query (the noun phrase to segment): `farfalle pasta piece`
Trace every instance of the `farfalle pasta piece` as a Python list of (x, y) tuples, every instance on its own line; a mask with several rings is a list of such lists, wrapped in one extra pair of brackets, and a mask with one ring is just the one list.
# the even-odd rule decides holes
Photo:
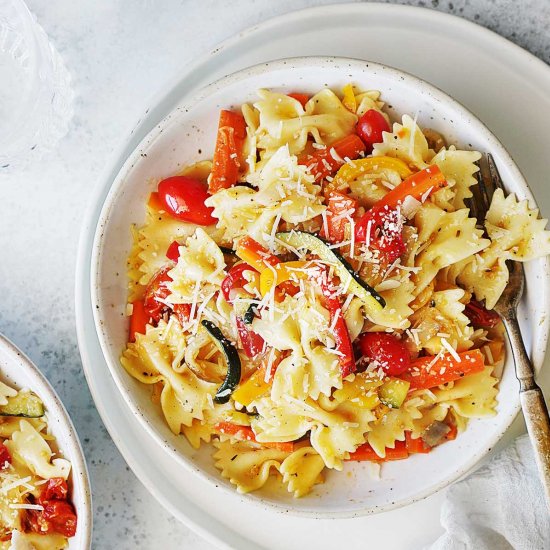
[(242, 186), (238, 186), (220, 191), (208, 199), (205, 204), (214, 208), (213, 216), (219, 219), (217, 227), (223, 234), (224, 241), (231, 243), (246, 234), (264, 245), (273, 247), (273, 236), (277, 228), (273, 226), (281, 221), (293, 224), (299, 224), (313, 220), (325, 210), (320, 193), (320, 188), (304, 166), (299, 165), (296, 157), (290, 154), (288, 146), (286, 145), (278, 149), (261, 168), (247, 177), (248, 181), (255, 186), (257, 190)]
[(19, 430), (14, 432), (9, 440), (5, 444), (12, 455), (24, 464), (34, 474), (44, 479), (48, 479), (56, 477), (67, 479), (71, 469), (71, 465), (68, 460), (61, 458), (52, 458), (53, 453), (48, 444), (39, 432), (26, 420), (20, 420), (19, 426)]
[[(281, 361), (274, 376), (271, 394), (274, 400), (279, 401), (285, 394), (297, 399), (318, 398), (320, 394), (330, 395), (332, 389), (341, 387), (342, 381), (338, 355), (330, 350), (334, 345), (333, 336), (329, 329), (330, 320), (328, 312), (319, 302), (315, 294), (308, 294), (299, 298), (287, 297), (272, 314), (254, 321), (253, 328), (269, 345), (281, 350), (289, 350), (293, 352)], [(296, 311), (300, 311), (300, 317), (291, 314)]]
[(298, 439), (310, 431), (310, 439), (312, 447), (319, 453), (327, 467), (341, 470), (343, 466), (343, 459), (365, 441), (364, 433), (368, 430), (369, 423), (375, 418), (370, 408), (361, 406), (361, 402), (355, 403), (348, 400), (326, 410), (321, 404), (328, 401), (320, 399), (318, 404), (310, 399), (303, 401), (287, 396), (280, 401), (276, 403), (270, 398), (262, 398), (253, 404), (260, 415), (251, 422), (258, 441), (290, 441)]
[(280, 207), (279, 212), (282, 220), (294, 224), (306, 221), (320, 215), (325, 209), (320, 196), (321, 187), (314, 182), (314, 177), (310, 175), (306, 167), (298, 164), (297, 157), (291, 154), (288, 145), (284, 145), (277, 150), (261, 169), (249, 177), (248, 181), (258, 188), (254, 198), (257, 205), (263, 207)]
[(420, 169), (426, 168), (434, 153), (429, 149), (427, 141), (415, 120), (405, 114), (402, 118), (402, 124), (394, 123), (392, 132), (383, 132), (383, 142), (374, 144), (373, 156), (389, 156), (398, 158), (410, 165)]
[(352, 342), (357, 338), (362, 331), (365, 323), (364, 308), (364, 302), (359, 298), (354, 296), (348, 306), (343, 312), (345, 322)]
[(288, 452), (272, 448), (262, 448), (249, 442), (239, 441), (220, 440), (213, 443), (217, 450), (214, 454), (215, 464), (223, 476), (236, 486), (238, 492), (242, 494), (257, 490), (265, 485), (269, 478), (272, 468), (278, 472), (282, 462), (287, 458)]
[(325, 346), (317, 346), (314, 348), (310, 348), (304, 356), (298, 356), (292, 355), (282, 361), (278, 367), (274, 377), (271, 394), (274, 400), (280, 401), (286, 394), (297, 399), (318, 398), (320, 394), (329, 395), (333, 388), (342, 387), (342, 380), (338, 357), (326, 350)]
[(448, 276), (455, 279), (460, 285), (466, 288), (475, 295), (478, 300), (484, 300), (487, 308), (492, 310), (505, 288), (509, 279), (509, 272), (505, 262), (505, 258), (497, 258), (495, 257), (498, 252), (496, 245), (491, 245), (490, 247), (466, 261), (447, 271)]
[(288, 145), (291, 155), (298, 155), (304, 150), (308, 137), (312, 136), (316, 143), (329, 145), (352, 133), (357, 120), (356, 115), (348, 111), (342, 104), (341, 100), (329, 89), (323, 89), (312, 97), (303, 108), (299, 102), (287, 95), (259, 89), (260, 100), (253, 105), (259, 112), (259, 126), (256, 132), (258, 148), (261, 152), (262, 159), (266, 159), (272, 156), (282, 145)]
[(476, 151), (469, 151), (457, 150), (453, 145), (446, 149), (442, 149), (431, 159), (430, 164), (436, 164), (440, 169), (448, 183), (448, 187), (438, 192), (445, 192), (445, 189), (451, 188), (453, 192), (452, 204), (455, 209), (465, 208), (464, 200), (473, 197), (470, 187), (478, 183), (473, 174), (479, 171), (479, 167), (475, 163), (481, 158), (481, 154)]
[(306, 446), (293, 451), (281, 464), (279, 470), (283, 477), (283, 483), (286, 484), (288, 491), (298, 498), (304, 496), (310, 492), (313, 486), (323, 482), (322, 472), (325, 467), (324, 461), (312, 447)]
[(531, 209), (527, 201), (518, 201), (513, 193), (505, 197), (502, 189), (496, 189), (485, 222), (486, 229), (492, 243), (477, 255), (448, 273), (448, 277), (452, 277), (474, 294), (478, 300), (485, 300), (486, 307), (492, 309), (501, 295), (508, 282), (509, 276), (506, 260), (527, 261), (550, 253), (550, 232), (546, 230), (547, 220), (539, 218), (539, 209)]
[(427, 428), (435, 422), (441, 422), (445, 420), (449, 412), (450, 404), (446, 402), (434, 403), (419, 409), (422, 415), (421, 417), (413, 419), (411, 431), (413, 438), (421, 437)]
[(498, 257), (504, 257), (518, 261), (528, 261), (545, 255), (550, 254), (550, 231), (545, 230), (548, 220), (539, 217), (539, 210), (530, 208), (527, 200), (519, 201), (513, 193), (505, 197), (502, 189), (497, 189), (493, 196), (490, 207), (486, 215), (485, 226), (488, 234), (495, 246), (501, 253)]
[(370, 90), (356, 94), (355, 93), (355, 98), (357, 106), (356, 110), (356, 114), (360, 117), (364, 114), (369, 110), (373, 109), (381, 113), (385, 118), (389, 120), (386, 114), (382, 110), (384, 106), (384, 102), (380, 100), (381, 94), (378, 90)]
[(418, 409), (423, 403), (422, 399), (416, 398), (405, 401), (399, 409), (389, 409), (385, 408), (383, 413), (370, 425), (370, 430), (367, 434), (367, 441), (380, 457), (385, 457), (385, 448), (394, 448), (396, 441), (405, 441), (405, 431), (411, 431), (414, 426), (414, 421), (422, 417), (422, 412)]
[(165, 265), (166, 260), (164, 253), (173, 241), (185, 238), (192, 234), (194, 229), (192, 225), (171, 218), (165, 214), (161, 214), (148, 205), (145, 224), (139, 229), (132, 228), (134, 242), (127, 264), (130, 279), (129, 286), (131, 301), (141, 298), (147, 285), (157, 271)]
[(414, 299), (414, 292), (415, 286), (408, 274), (404, 278), (400, 277), (392, 280), (396, 282), (396, 286), (379, 292), (386, 302), (386, 307), (380, 311), (376, 312), (370, 312), (367, 317), (375, 326), (398, 329), (404, 329), (410, 326), (409, 316), (414, 312), (409, 305)]
[(190, 369), (198, 376), (203, 379), (221, 382), (224, 379), (227, 368), (224, 363), (223, 355), (214, 342), (204, 327), (201, 326), (196, 333), (188, 338), (188, 342), (184, 352), (185, 367)]
[(291, 315), (292, 308), (297, 305), (297, 301), (288, 296), (277, 308), (270, 309), (267, 313), (260, 318), (253, 319), (252, 327), (253, 331), (260, 335), (268, 345), (281, 351), (292, 350), (298, 355), (302, 355), (301, 339), (301, 335), (299, 323), (295, 316)]
[(181, 430), (190, 444), (195, 449), (199, 449), (202, 442), (210, 443), (213, 434), (215, 433), (211, 425), (197, 419), (193, 419), (191, 426), (182, 425)]
[(174, 356), (169, 340), (165, 339), (166, 331), (166, 324), (162, 320), (156, 328), (148, 327), (145, 335), (136, 334), (136, 342), (129, 344), (121, 359), (121, 363), (130, 374), (142, 382), (148, 384), (163, 383), (163, 388), (161, 394), (161, 406), (163, 413), (170, 428), (174, 433), (179, 434), (182, 426), (191, 426), (194, 419), (202, 420), (204, 416), (204, 411), (213, 408), (213, 398), (217, 389), (217, 384), (200, 379), (195, 373), (188, 368), (179, 369), (177, 373), (172, 364)]
[(8, 402), (8, 398), (17, 396), (18, 391), (0, 381), (0, 405), (6, 405)]
[(419, 230), (415, 262), (415, 266), (421, 269), (413, 276), (416, 294), (420, 293), (433, 279), (439, 270), (465, 259), (486, 248), (491, 242), (487, 239), (482, 238), (482, 231), (476, 228), (476, 219), (468, 217), (469, 213), (468, 209), (461, 209), (454, 212), (446, 212), (433, 204), (425, 203), (415, 216), (415, 224)]
[(247, 234), (264, 245), (267, 237), (272, 233), (273, 225), (279, 213), (276, 206), (260, 208), (255, 199), (257, 191), (244, 186), (238, 186), (219, 191), (206, 200), (206, 204), (214, 209), (213, 216), (218, 218), (217, 228), (221, 231), (223, 242), (230, 244)]
[(171, 293), (167, 300), (173, 304), (191, 304), (203, 301), (217, 292), (225, 276), (224, 270), (226, 265), (223, 254), (216, 242), (201, 228), (197, 227), (193, 235), (188, 238), (184, 246), (180, 247), (180, 254), (175, 267), (168, 273), (172, 280), (167, 285)]
[(456, 381), (447, 389), (434, 389), (433, 392), (438, 403), (444, 403), (453, 408), (458, 415), (468, 418), (479, 418), (489, 416), (493, 416), (497, 413), (495, 409), (497, 404), (496, 397), (498, 391), (496, 387), (498, 380), (491, 375), (493, 367), (488, 365), (482, 372), (466, 376)]
[(473, 343), (471, 339), (474, 331), (467, 316), (463, 313), (465, 308), (464, 298), (465, 290), (458, 288), (432, 292), (429, 302), (419, 309), (411, 316), (412, 324), (417, 333), (421, 348), (425, 349), (430, 355), (436, 355), (440, 352), (448, 351), (447, 345), (460, 352), (470, 349)]

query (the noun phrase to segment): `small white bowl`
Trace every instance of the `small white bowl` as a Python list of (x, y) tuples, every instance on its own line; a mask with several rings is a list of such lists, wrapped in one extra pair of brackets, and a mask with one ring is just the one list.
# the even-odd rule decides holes
[[(130, 377), (119, 364), (119, 357), (125, 346), (128, 332), (126, 260), (131, 246), (130, 225), (144, 223), (146, 197), (155, 187), (154, 182), (178, 172), (185, 165), (212, 157), (218, 120), (217, 113), (222, 108), (235, 108), (246, 102), (254, 101), (259, 88), (313, 93), (326, 86), (338, 91), (350, 80), (360, 88), (381, 90), (389, 115), (396, 120), (403, 114), (418, 115), (419, 125), (440, 131), (452, 145), (492, 153), (508, 190), (523, 198), (533, 199), (528, 187), (513, 161), (495, 136), (470, 112), (438, 89), (410, 75), (383, 65), (353, 59), (306, 57), (269, 62), (234, 73), (206, 87), (191, 99), (186, 99), (145, 138), (122, 167), (105, 201), (96, 231), (91, 268), (91, 294), (97, 333), (110, 371), (128, 407), (158, 445), (176, 458), (179, 463), (215, 485), (236, 492), (214, 467), (211, 448), (206, 444), (198, 453), (190, 447), (183, 436), (174, 436), (166, 425), (159, 408), (150, 401), (150, 389)], [(471, 422), (467, 431), (455, 440), (439, 447), (431, 453), (384, 465), (380, 482), (368, 479), (362, 463), (347, 463), (344, 473), (330, 472), (324, 485), (317, 486), (311, 494), (301, 499), (295, 499), (285, 492), (259, 491), (248, 496), (252, 501), (287, 512), (325, 518), (354, 516), (387, 510), (413, 502), (443, 488), (470, 470), (499, 440), (519, 411), (518, 387), (509, 353), (500, 387), (498, 413), (495, 417)], [(526, 265), (527, 291), (520, 309), (524, 339), (536, 365), (542, 364), (549, 330), (550, 274), (548, 259), (544, 258)]]
[(86, 463), (77, 433), (65, 408), (58, 396), (45, 377), (33, 363), (18, 348), (2, 335), (0, 335), (0, 380), (17, 389), (27, 388), (37, 394), (43, 402), (46, 410), (48, 425), (56, 439), (56, 443), (61, 455), (71, 462), (71, 473), (69, 479), (70, 497), (77, 514), (77, 531), (75, 536), (69, 539), (68, 550), (87, 550), (91, 548), (92, 530), (92, 508), (91, 493)]

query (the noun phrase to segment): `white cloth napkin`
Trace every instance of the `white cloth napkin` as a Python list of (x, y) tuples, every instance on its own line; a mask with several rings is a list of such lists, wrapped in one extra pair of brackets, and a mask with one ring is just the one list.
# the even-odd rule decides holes
[(550, 517), (539, 478), (532, 448), (528, 436), (524, 435), (515, 440), (513, 444), (470, 476), (450, 487), (447, 491), (441, 513), (441, 523), (446, 532), (427, 550), (550, 550)]

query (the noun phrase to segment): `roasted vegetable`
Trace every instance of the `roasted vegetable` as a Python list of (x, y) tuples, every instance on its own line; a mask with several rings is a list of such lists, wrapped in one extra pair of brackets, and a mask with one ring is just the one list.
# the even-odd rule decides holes
[(378, 388), (378, 395), (381, 402), (392, 408), (400, 408), (406, 398), (410, 386), (409, 382), (396, 378), (388, 378), (383, 385)]
[(7, 404), (0, 406), (0, 416), (9, 416), (33, 418), (43, 417), (44, 413), (44, 407), (42, 402), (39, 397), (32, 393), (20, 391), (17, 395), (8, 398)]
[(241, 362), (237, 350), (223, 334), (221, 330), (213, 323), (207, 320), (203, 320), (202, 324), (206, 329), (216, 344), (224, 354), (227, 362), (227, 374), (224, 381), (216, 393), (214, 400), (218, 403), (222, 404), (227, 402), (240, 381), (241, 375)]
[(335, 272), (340, 279), (342, 286), (360, 298), (366, 306), (368, 311), (379, 311), (385, 307), (385, 301), (379, 294), (364, 281), (359, 276), (351, 267), (347, 261), (338, 253), (328, 247), (326, 243), (316, 235), (300, 231), (294, 230), (289, 232), (283, 232), (277, 233), (277, 238), (289, 245), (297, 249), (301, 248), (306, 249), (323, 260), (334, 264)]

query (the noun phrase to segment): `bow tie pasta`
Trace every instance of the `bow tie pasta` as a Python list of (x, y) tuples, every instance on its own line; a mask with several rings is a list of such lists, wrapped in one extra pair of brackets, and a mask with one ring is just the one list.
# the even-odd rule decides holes
[(379, 91), (358, 91), (349, 84), (340, 93), (326, 88), (313, 95), (260, 90), (258, 100), (237, 110), (222, 110), (211, 162), (193, 165), (152, 189), (144, 225), (134, 230), (134, 245), (128, 258), (130, 333), (121, 361), (128, 374), (152, 388), (152, 400), (158, 405), (174, 435), (183, 434), (194, 448), (211, 442), (214, 462), (223, 477), (243, 493), (278, 484), (298, 498), (315, 491), (329, 471), (341, 471), (346, 461), (382, 462), (423, 454), (458, 437), (470, 420), (496, 414), (499, 378), (504, 362), (504, 330), (497, 315), (491, 310), (507, 283), (506, 259), (527, 261), (550, 252), (550, 236), (537, 212), (511, 195), (496, 191), (483, 228), (468, 210), (481, 154), (446, 143), (444, 137), (407, 114), (390, 125)]

